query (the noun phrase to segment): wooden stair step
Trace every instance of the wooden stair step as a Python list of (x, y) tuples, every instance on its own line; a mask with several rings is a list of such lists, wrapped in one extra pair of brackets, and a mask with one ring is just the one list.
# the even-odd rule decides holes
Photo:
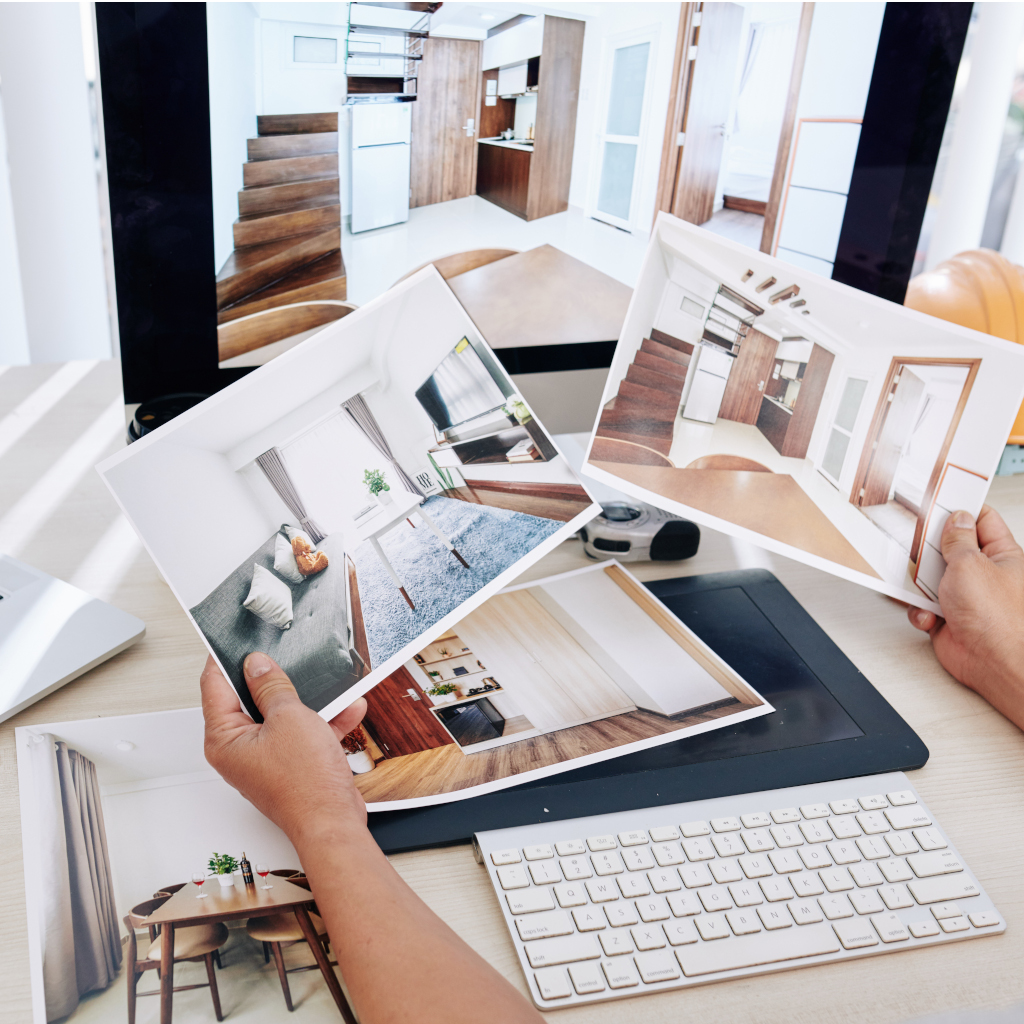
[(222, 323), (278, 306), (318, 299), (330, 299), (345, 300), (347, 296), (347, 284), (346, 271), (341, 251), (339, 249), (305, 265), (263, 288), (220, 310), (218, 314), (218, 322)]
[(676, 364), (684, 367), (688, 366), (691, 358), (688, 354), (648, 338), (644, 338), (639, 351)]
[(335, 321), (353, 311), (352, 307), (315, 303), (310, 305), (270, 310), (250, 318), (231, 321), (218, 327), (218, 348), (220, 362)]
[(681, 396), (684, 381), (676, 375), (669, 375), (639, 364), (634, 361), (627, 370), (626, 380), (636, 384), (652, 387), (665, 392), (678, 400)]
[(626, 441), (653, 449), (667, 457), (671, 449), (672, 439), (631, 432), (622, 428), (599, 426), (597, 436), (615, 440)]
[(260, 186), (248, 186), (238, 192), (238, 208), (240, 216), (246, 216), (285, 211), (306, 200), (321, 197), (339, 198), (339, 176), (330, 177), (326, 176), (298, 181)]
[(337, 152), (305, 156), (249, 161), (242, 164), (243, 176), (243, 183), (246, 187), (269, 185), (310, 179), (320, 177), (337, 177), (339, 173), (339, 156)]
[(276, 239), (328, 229), (336, 226), (340, 228), (341, 218), (340, 200), (335, 195), (311, 199), (298, 203), (290, 210), (278, 213), (241, 217), (233, 224), (233, 235), (236, 248), (263, 243)]
[(641, 350), (636, 353), (633, 361), (634, 365), (655, 371), (662, 375), (674, 378), (681, 384), (685, 382), (687, 371), (687, 366), (676, 362), (658, 357)]
[(653, 449), (648, 445), (616, 438), (598, 436), (594, 438), (589, 457), (589, 461), (597, 461), (636, 465), (647, 465), (674, 468), (667, 456)]
[(655, 388), (633, 383), (628, 380), (624, 380), (620, 383), (618, 394), (622, 396), (650, 406), (654, 408), (670, 409), (674, 412), (679, 406), (679, 395), (674, 395)]
[(650, 335), (651, 340), (655, 341), (684, 353), (688, 354), (692, 354), (693, 350), (693, 344), (685, 342), (657, 329), (652, 329)]
[(260, 137), (296, 134), (338, 132), (338, 112), (334, 111), (319, 113), (276, 115), (257, 115), (257, 132)]
[(322, 132), (318, 133), (263, 136), (247, 139), (247, 153), (249, 161), (254, 161), (307, 156), (317, 154), (338, 153), (338, 132)]
[(635, 404), (631, 404), (613, 409), (606, 408), (602, 413), (599, 421), (602, 426), (618, 429), (623, 429), (631, 433), (672, 439), (674, 427), (674, 418), (651, 416), (651, 410)]
[(219, 310), (230, 305), (334, 251), (340, 249), (341, 241), (340, 225), (321, 231), (287, 237), (266, 243), (235, 249), (217, 276), (217, 300)]

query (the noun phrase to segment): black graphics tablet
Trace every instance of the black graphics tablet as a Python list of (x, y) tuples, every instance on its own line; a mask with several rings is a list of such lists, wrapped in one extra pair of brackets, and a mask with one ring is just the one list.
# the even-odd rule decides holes
[(771, 572), (755, 569), (677, 578), (649, 583), (648, 588), (777, 708), (773, 714), (496, 793), (433, 807), (370, 814), (369, 827), (379, 845), (388, 853), (469, 840), (476, 831), (801, 785), (871, 774), (917, 769), (926, 762), (929, 750)]

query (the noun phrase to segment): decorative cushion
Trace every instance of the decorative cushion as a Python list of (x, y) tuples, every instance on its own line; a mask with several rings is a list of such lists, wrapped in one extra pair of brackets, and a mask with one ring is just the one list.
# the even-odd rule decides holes
[[(173, 952), (174, 959), (179, 960), (200, 956), (219, 948), (228, 940), (228, 928), (222, 923), (175, 928)], [(161, 933), (150, 945), (146, 958), (151, 961), (160, 961), (163, 935)]]
[(302, 584), (306, 578), (299, 570), (291, 544), (280, 532), (275, 538), (273, 570), (290, 584)]
[(293, 618), (292, 596), (290, 588), (267, 569), (254, 562), (252, 582), (248, 595), (243, 602), (243, 606), (264, 621), (282, 630), (290, 628)]
[(289, 539), (291, 543), (292, 552), (296, 562), (298, 572), (304, 577), (312, 576), (326, 569), (329, 563), (326, 554), (316, 551), (311, 539), (303, 530), (287, 525), (282, 526), (282, 530)]
[[(247, 934), (256, 941), (279, 942), (301, 941), (305, 939), (294, 913), (288, 912), (279, 914), (249, 919), (247, 923)], [(325, 936), (327, 931), (322, 919), (314, 913), (310, 913), (311, 922), (318, 936)]]

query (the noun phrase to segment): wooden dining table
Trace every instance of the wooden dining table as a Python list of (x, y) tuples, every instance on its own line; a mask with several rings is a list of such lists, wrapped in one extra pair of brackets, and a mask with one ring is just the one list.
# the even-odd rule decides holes
[(160, 974), (160, 1024), (171, 1024), (173, 997), (173, 936), (176, 928), (278, 914), (292, 910), (343, 1019), (349, 1024), (356, 1024), (333, 968), (326, 955), (309, 916), (309, 908), (314, 901), (310, 891), (276, 876), (269, 888), (237, 882), (231, 886), (212, 885), (203, 887), (206, 891), (205, 898), (199, 898), (199, 887), (188, 883), (146, 918), (147, 925), (160, 925), (162, 936)]

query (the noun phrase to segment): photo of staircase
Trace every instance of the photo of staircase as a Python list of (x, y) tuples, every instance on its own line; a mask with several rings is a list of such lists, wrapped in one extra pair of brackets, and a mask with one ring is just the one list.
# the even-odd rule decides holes
[(668, 457), (672, 443), (674, 426), (694, 346), (653, 328), (649, 337), (645, 337), (618, 389), (618, 394), (605, 405), (600, 418), (590, 455), (590, 460), (638, 465), (674, 466)]
[(330, 323), (351, 311), (346, 299), (346, 273), (341, 251), (341, 210), (339, 188), (338, 113), (325, 113), (257, 116), (257, 137), (247, 140), (248, 161), (243, 164), (243, 187), (238, 194), (238, 218), (233, 225), (234, 250), (217, 275), (218, 339), (220, 363)]

